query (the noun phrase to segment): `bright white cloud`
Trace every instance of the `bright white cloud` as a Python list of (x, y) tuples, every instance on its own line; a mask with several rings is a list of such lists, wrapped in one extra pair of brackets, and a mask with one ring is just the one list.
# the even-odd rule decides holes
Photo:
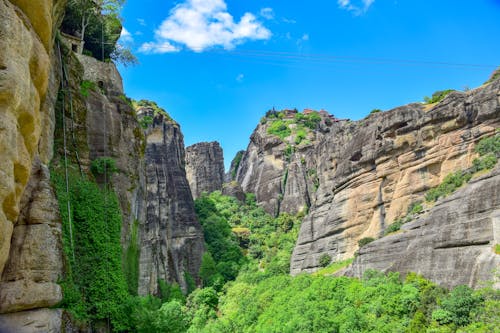
[(244, 74), (239, 74), (238, 76), (237, 74), (236, 81), (238, 82), (242, 82), (244, 78)]
[(146, 53), (157, 53), (178, 52), (184, 47), (199, 53), (211, 47), (220, 46), (226, 49), (231, 49), (247, 40), (267, 40), (272, 36), (271, 32), (259, 22), (252, 13), (244, 13), (239, 22), (235, 22), (232, 15), (227, 10), (227, 6), (224, 0), (188, 0), (173, 8), (167, 17), (155, 32), (155, 41), (144, 43), (139, 50)]
[(274, 12), (272, 8), (266, 7), (261, 9), (260, 14), (263, 18), (270, 20), (274, 19)]
[(134, 40), (130, 32), (124, 27), (122, 27), (122, 28), (119, 40), (123, 43), (132, 43)]
[(357, 15), (361, 15), (365, 13), (374, 2), (376, 0), (337, 0), (337, 2), (340, 8), (353, 12), (353, 14)]

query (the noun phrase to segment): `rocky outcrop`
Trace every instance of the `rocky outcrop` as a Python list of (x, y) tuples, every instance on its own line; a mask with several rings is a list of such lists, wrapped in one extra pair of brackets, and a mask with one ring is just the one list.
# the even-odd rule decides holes
[[(60, 318), (60, 311), (37, 309), (56, 305), (62, 298), (61, 289), (57, 283), (62, 273), (61, 236), (60, 221), (57, 211), (57, 201), (50, 186), (47, 166), (52, 156), (54, 122), (54, 106), (58, 88), (57, 61), (53, 52), (54, 32), (61, 20), (65, 1), (46, 1), (0, 0), (0, 101), (0, 150), (2, 155), (0, 166), (0, 310), (0, 331), (9, 330), (19, 332), (40, 331), (45, 322), (57, 322)], [(27, 318), (29, 313), (29, 324), (13, 318)]]
[[(410, 104), (387, 112), (374, 114), (356, 123), (338, 123), (333, 125), (330, 132), (317, 146), (319, 187), (309, 213), (302, 224), (298, 240), (292, 256), (291, 267), (292, 274), (315, 271), (318, 267), (320, 255), (327, 254), (335, 261), (351, 257), (358, 248), (358, 240), (365, 237), (378, 237), (389, 224), (406, 214), (408, 207), (416, 201), (421, 201), (427, 189), (438, 185), (448, 173), (469, 167), (476, 156), (474, 146), (481, 138), (492, 135), (500, 125), (500, 80), (466, 93), (453, 92), (437, 105)], [(443, 254), (443, 258), (432, 262), (442, 264), (443, 270), (433, 275), (441, 274), (457, 262), (443, 250), (431, 252), (433, 256)], [(471, 226), (455, 225), (465, 231), (483, 228), (482, 223), (492, 223), (470, 220)], [(473, 255), (461, 267), (475, 266), (477, 256)], [(447, 230), (431, 229), (438, 233), (434, 238), (445, 239)], [(467, 206), (469, 202), (463, 197), (460, 205)], [(475, 279), (465, 275), (461, 280)], [(490, 209), (484, 214), (494, 214)], [(474, 249), (465, 247), (465, 251)], [(493, 232), (490, 226), (489, 233)]]
[(246, 196), (245, 192), (244, 192), (239, 183), (235, 181), (230, 181), (232, 182), (224, 183), (222, 189), (222, 193), (223, 195), (235, 197), (237, 199), (241, 202), (245, 202)]
[(186, 291), (187, 281), (188, 273), (192, 278), (197, 279), (198, 273), (204, 248), (203, 234), (195, 213), (191, 191), (186, 177), (185, 166), (185, 153), (182, 133), (179, 126), (166, 115), (160, 112), (155, 114), (155, 110), (148, 108), (142, 108), (138, 110), (139, 117), (150, 117), (153, 121), (146, 131), (147, 144), (145, 154), (147, 199), (147, 215), (145, 221), (141, 221), (140, 227), (141, 249), (140, 258), (139, 295), (158, 294), (158, 281), (177, 282)]
[(221, 190), (224, 179), (224, 165), (223, 152), (218, 142), (201, 142), (186, 148), (186, 174), (191, 190), (194, 199), (198, 198), (203, 192), (210, 193), (217, 190)]
[(463, 284), (473, 286), (481, 286), (481, 281), (491, 280), (492, 272), (500, 267), (500, 255), (495, 254), (495, 245), (500, 243), (500, 166), (493, 172), (472, 181), (464, 188), (437, 203), (430, 212), (412, 222), (403, 225), (400, 232), (386, 236), (361, 248), (352, 266), (346, 274), (360, 278), (367, 269), (376, 269), (381, 271), (416, 272), (431, 280), (449, 288)]
[(268, 133), (269, 126), (273, 123), (269, 121), (259, 124), (251, 136), (249, 144), (241, 159), (236, 175), (236, 179), (241, 185), (244, 192), (255, 193), (257, 202), (270, 214), (277, 215), (281, 212), (285, 212), (293, 214), (306, 211), (310, 205), (316, 189), (316, 166), (320, 157), (316, 153), (316, 147), (332, 125), (324, 117), (317, 130), (309, 132), (306, 140), (299, 144), (295, 143), (296, 138), (293, 134), (283, 139)]

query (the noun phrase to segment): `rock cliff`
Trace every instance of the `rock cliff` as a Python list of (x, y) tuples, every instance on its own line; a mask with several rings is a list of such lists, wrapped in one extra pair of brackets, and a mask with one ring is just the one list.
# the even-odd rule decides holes
[(183, 138), (179, 125), (162, 112), (155, 112), (152, 108), (143, 107), (138, 110), (139, 117), (149, 117), (153, 120), (146, 130), (147, 145), (145, 153), (146, 175), (146, 187), (147, 191), (146, 204), (147, 215), (145, 221), (140, 224), (140, 233), (141, 250), (140, 259), (139, 294), (158, 294), (158, 279), (170, 282), (178, 282), (186, 291), (188, 274), (193, 278), (197, 277), (204, 248), (203, 234), (194, 210), (194, 204), (185, 169), (185, 154)]
[(428, 213), (413, 221), (402, 226), (402, 231), (395, 234), (388, 235), (361, 248), (351, 268), (347, 271), (348, 275), (359, 277), (368, 269), (376, 269), (382, 271), (416, 272), (444, 286), (451, 287), (463, 284), (473, 286), (480, 286), (482, 281), (491, 280), (492, 272), (500, 267), (500, 255), (495, 254), (495, 245), (500, 242), (500, 166), (493, 172), (473, 180), (464, 188), (437, 203)]
[[(326, 254), (336, 261), (351, 257), (358, 248), (357, 241), (363, 237), (378, 237), (388, 225), (404, 215), (411, 204), (422, 200), (426, 190), (439, 184), (447, 174), (469, 167), (476, 156), (474, 146), (481, 138), (492, 135), (500, 125), (500, 103), (499, 98), (500, 80), (466, 93), (453, 92), (437, 105), (410, 104), (387, 112), (374, 114), (356, 123), (338, 123), (317, 147), (316, 156), (320, 156), (318, 167), (319, 187), (309, 213), (302, 225), (291, 263), (291, 274), (318, 269), (320, 256)], [(442, 259), (450, 266), (457, 265), (456, 261), (443, 250), (429, 254), (437, 256), (441, 253), (446, 257)], [(468, 220), (465, 213), (460, 223), (469, 223), (473, 225), (466, 228), (476, 229), (475, 219)], [(432, 229), (441, 232), (434, 237), (446, 238), (446, 229)], [(466, 265), (473, 265), (477, 257), (471, 257)], [(495, 214), (495, 204), (487, 214)], [(491, 238), (492, 229), (485, 226), (489, 233)], [(460, 205), (466, 205), (466, 196)], [(475, 236), (471, 235), (472, 244)]]
[[(291, 274), (318, 270), (320, 256), (327, 255), (334, 261), (343, 260), (353, 256), (358, 249), (358, 240), (365, 237), (378, 238), (391, 223), (405, 215), (410, 205), (421, 200), (428, 189), (437, 185), (450, 173), (470, 167), (475, 156), (474, 146), (482, 138), (493, 135), (500, 126), (500, 80), (494, 80), (481, 87), (467, 92), (453, 92), (440, 102), (430, 105), (415, 103), (371, 115), (359, 121), (340, 120), (319, 111), (313, 127), (307, 118), (304, 123), (304, 115), (288, 109), (280, 112), (269, 111), (253, 133), (236, 172), (236, 178), (245, 192), (255, 192), (258, 201), (269, 213), (278, 214), (282, 212), (295, 213), (308, 210), (291, 260)], [(363, 267), (373, 267), (367, 262), (375, 256), (364, 256)], [(463, 265), (475, 265), (475, 257)], [(453, 265), (454, 259), (450, 256), (446, 264)], [(494, 232), (485, 227), (490, 238)], [(478, 279), (470, 278), (472, 285)], [(496, 212), (493, 204), (490, 213)], [(381, 246), (376, 253), (381, 255)], [(364, 268), (356, 268), (357, 273)]]
[(221, 190), (224, 179), (224, 165), (223, 152), (218, 142), (201, 142), (186, 148), (186, 174), (191, 190), (194, 199), (198, 198), (203, 192), (210, 193), (217, 190)]
[[(57, 94), (59, 79), (56, 71), (57, 61), (53, 51), (54, 33), (61, 21), (65, 1), (46, 1), (0, 0), (0, 152), (2, 156), (0, 160), (0, 304), (0, 329), (21, 332), (29, 331), (28, 326), (43, 328), (49, 333), (52, 321), (60, 321), (61, 311), (37, 308), (52, 307), (62, 299), (61, 289), (57, 282), (62, 273), (61, 229), (57, 202), (49, 181), (48, 164), (52, 156), (54, 121), (54, 106)], [(17, 319), (30, 315), (29, 324)], [(16, 315), (6, 314), (17, 311)]]

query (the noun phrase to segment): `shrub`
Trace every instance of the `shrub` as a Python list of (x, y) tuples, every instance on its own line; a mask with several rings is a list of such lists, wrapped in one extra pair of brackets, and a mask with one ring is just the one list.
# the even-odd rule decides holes
[(88, 80), (83, 80), (80, 84), (80, 92), (83, 97), (88, 97), (91, 90), (93, 91), (97, 91), (97, 87), (96, 83)]
[(143, 116), (139, 121), (140, 126), (144, 129), (146, 129), (151, 125), (153, 124), (153, 117), (149, 116)]
[(369, 113), (372, 114), (379, 113), (383, 111), (379, 109), (374, 109)]
[(306, 138), (307, 134), (305, 130), (304, 129), (300, 129), (296, 131), (298, 132), (297, 133), (295, 139), (295, 143), (298, 145)]
[(269, 126), (266, 133), (278, 136), (282, 140), (291, 135), (291, 131), (287, 124), (282, 120), (274, 120)]
[(439, 102), (444, 99), (447, 95), (456, 90), (450, 89), (447, 90), (437, 91), (434, 93), (433, 93), (431, 98), (430, 98), (426, 96), (424, 98), (425, 103), (428, 104), (433, 104)]
[(324, 267), (328, 266), (331, 262), (331, 256), (325, 253), (321, 255), (319, 259), (319, 266)]
[(118, 169), (117, 169), (115, 160), (109, 157), (99, 157), (92, 161), (91, 166), (91, 171), (94, 175), (95, 176), (107, 174), (107, 176), (111, 176), (114, 173), (118, 172)]
[(464, 182), (468, 182), (471, 178), (471, 174), (461, 171), (457, 171), (457, 172), (449, 174), (445, 177), (443, 181), (438, 187), (430, 189), (426, 194), (425, 198), (427, 202), (431, 202), (435, 201), (441, 197), (447, 196), (452, 193), (461, 186), (462, 186)]
[(394, 232), (399, 231), (402, 225), (403, 225), (403, 221), (402, 219), (398, 219), (395, 221), (387, 227), (384, 231), (384, 235), (387, 235)]
[(423, 211), (423, 207), (421, 202), (414, 202), (416, 203), (412, 203), (408, 208), (408, 214), (418, 214), (422, 212)]
[(375, 239), (371, 237), (367, 237), (363, 238), (359, 240), (358, 239), (358, 244), (359, 248), (360, 248), (374, 241)]
[(500, 152), (500, 135), (496, 135), (491, 137), (485, 138), (479, 141), (475, 148), (475, 151), (481, 155), (479, 156), (483, 156), (491, 153), (497, 155), (495, 156), (499, 156)]

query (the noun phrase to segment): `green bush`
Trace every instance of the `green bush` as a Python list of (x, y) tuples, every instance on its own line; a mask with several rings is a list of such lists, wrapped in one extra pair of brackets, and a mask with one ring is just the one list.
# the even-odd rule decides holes
[(374, 110), (370, 111), (370, 114), (373, 114), (382, 112), (382, 110), (378, 109), (372, 109)]
[(328, 266), (331, 262), (331, 256), (325, 253), (321, 255), (319, 259), (319, 265), (320, 267), (324, 267)]
[(457, 171), (457, 172), (449, 174), (445, 177), (443, 181), (438, 187), (430, 189), (426, 194), (425, 198), (427, 202), (431, 202), (435, 201), (441, 197), (447, 196), (453, 192), (471, 179), (471, 174), (461, 171)]
[(483, 156), (491, 153), (492, 154), (496, 155), (498, 157), (500, 154), (500, 135), (497, 134), (497, 135), (482, 139), (478, 143), (475, 147), (475, 151), (481, 155), (479, 156)]
[(408, 208), (408, 214), (412, 214), (412, 215), (421, 213), (423, 211), (423, 207), (421, 202), (413, 202)]
[(116, 166), (116, 162), (113, 158), (107, 157), (101, 157), (94, 159), (91, 164), (91, 171), (94, 175), (95, 176), (102, 175), (106, 174), (108, 177), (117, 172), (118, 172), (118, 170)]
[(274, 120), (269, 126), (266, 133), (278, 136), (282, 140), (291, 135), (291, 131), (286, 122), (282, 120), (278, 119), (279, 120)]
[(143, 116), (139, 121), (140, 126), (144, 129), (146, 129), (151, 125), (153, 124), (153, 117), (149, 116)]
[(447, 90), (437, 91), (431, 95), (433, 96), (431, 97), (424, 97), (424, 100), (426, 104), (433, 104), (439, 102), (445, 98), (448, 94), (455, 91), (456, 90), (450, 89)]
[(402, 219), (398, 219), (395, 221), (387, 227), (384, 231), (384, 235), (387, 235), (394, 232), (399, 231), (402, 225), (403, 225), (403, 221)]
[(359, 240), (358, 239), (358, 244), (359, 248), (360, 248), (374, 241), (375, 241), (375, 239), (371, 237), (366, 237), (364, 238), (363, 238)]
[(80, 84), (80, 92), (83, 97), (87, 98), (89, 95), (90, 91), (97, 91), (97, 87), (96, 83), (87, 80), (83, 80)]

